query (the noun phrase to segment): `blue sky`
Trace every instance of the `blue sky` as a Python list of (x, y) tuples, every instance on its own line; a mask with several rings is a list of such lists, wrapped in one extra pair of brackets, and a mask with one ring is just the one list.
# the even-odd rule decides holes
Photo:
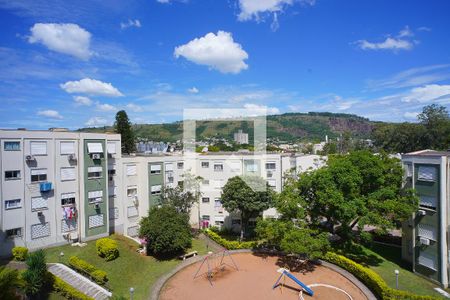
[(134, 123), (156, 123), (180, 120), (184, 108), (267, 108), (269, 113), (324, 111), (358, 114), (374, 120), (393, 121), (414, 121), (423, 106), (434, 102), (450, 107), (450, 1), (371, 1), (293, 0), (144, 0), (112, 1), (0, 0), (0, 24), (2, 31), (0, 38), (0, 127), (40, 129), (59, 127), (77, 128), (112, 124), (116, 110), (125, 109)]

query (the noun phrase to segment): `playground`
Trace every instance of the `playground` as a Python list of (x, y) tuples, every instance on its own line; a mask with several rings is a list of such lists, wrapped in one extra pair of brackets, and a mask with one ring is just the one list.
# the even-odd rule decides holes
[(164, 300), (172, 300), (179, 299), (190, 300), (213, 299), (217, 300), (234, 299), (250, 299), (285, 300), (303, 299), (320, 300), (361, 300), (368, 299), (364, 293), (346, 277), (329, 268), (283, 257), (262, 255), (249, 253), (236, 253), (231, 255), (227, 253), (216, 253), (181, 270), (168, 280), (161, 291), (159, 299)]

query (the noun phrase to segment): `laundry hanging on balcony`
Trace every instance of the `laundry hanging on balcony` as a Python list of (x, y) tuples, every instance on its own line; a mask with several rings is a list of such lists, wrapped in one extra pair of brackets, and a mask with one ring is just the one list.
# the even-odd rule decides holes
[(64, 207), (63, 210), (63, 218), (66, 220), (71, 220), (75, 218), (76, 218), (76, 208), (74, 207)]

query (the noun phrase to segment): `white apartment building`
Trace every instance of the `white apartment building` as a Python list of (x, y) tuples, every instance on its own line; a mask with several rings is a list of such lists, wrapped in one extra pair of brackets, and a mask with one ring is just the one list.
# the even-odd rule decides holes
[[(279, 192), (289, 171), (302, 172), (321, 167), (325, 162), (320, 156), (312, 155), (233, 153), (205, 153), (187, 157), (180, 153), (153, 155), (140, 155), (122, 156), (120, 135), (74, 132), (59, 129), (46, 131), (0, 130), (1, 207), (0, 212), (0, 255), (9, 255), (13, 246), (24, 246), (33, 249), (98, 238), (115, 232), (134, 237), (138, 236), (139, 220), (147, 214), (150, 207), (158, 203), (163, 186), (175, 187), (182, 184), (186, 173), (202, 177), (200, 205), (195, 205), (191, 214), (192, 226), (207, 225), (224, 226), (238, 230), (240, 226), (239, 215), (229, 214), (223, 207), (221, 201), (221, 190), (230, 177), (241, 175), (258, 175), (266, 179), (269, 185)], [(264, 217), (278, 217), (274, 208), (263, 212)]]
[(238, 130), (238, 132), (234, 133), (234, 141), (238, 144), (248, 144), (249, 142), (249, 140), (248, 133), (244, 133), (242, 130)]

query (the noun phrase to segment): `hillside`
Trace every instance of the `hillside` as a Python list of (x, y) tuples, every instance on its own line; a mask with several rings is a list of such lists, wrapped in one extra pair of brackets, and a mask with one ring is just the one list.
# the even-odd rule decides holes
[[(311, 113), (289, 113), (278, 115), (272, 115), (267, 117), (267, 137), (270, 139), (277, 139), (280, 141), (293, 141), (297, 140), (312, 141), (319, 141), (324, 139), (326, 134), (330, 138), (334, 138), (347, 131), (351, 133), (353, 137), (364, 138), (369, 138), (376, 123), (364, 118), (354, 115), (347, 114), (319, 113), (309, 112)], [(233, 133), (240, 129), (249, 133), (250, 144), (253, 142), (253, 123), (246, 121), (211, 121), (201, 121), (197, 122), (197, 140), (213, 137), (221, 137), (229, 139), (233, 139)], [(172, 142), (182, 139), (183, 122), (179, 121), (178, 122), (163, 124), (137, 124), (133, 125), (137, 137), (144, 138), (156, 141), (165, 141)], [(102, 127), (100, 128), (87, 128), (79, 129), (85, 131), (98, 132), (111, 131), (112, 127)]]

